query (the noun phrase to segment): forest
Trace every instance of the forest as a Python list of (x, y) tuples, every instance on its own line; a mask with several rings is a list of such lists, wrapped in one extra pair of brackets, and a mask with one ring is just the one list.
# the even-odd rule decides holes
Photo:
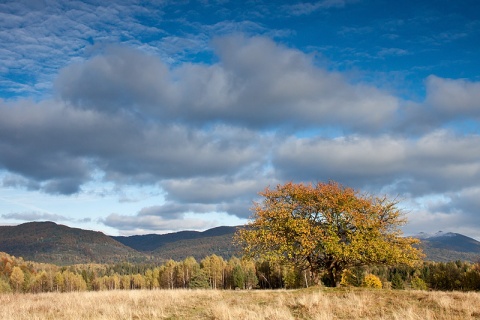
[[(226, 290), (243, 289), (284, 289), (305, 288), (311, 286), (309, 270), (297, 270), (292, 266), (265, 260), (252, 260), (233, 258), (226, 260), (219, 256), (211, 255), (197, 262), (192, 256), (182, 261), (169, 260), (161, 264), (137, 264), (129, 263), (107, 264), (82, 264), (65, 267), (48, 264), (29, 262), (5, 253), (0, 253), (0, 293), (17, 292), (29, 293), (115, 290), (160, 289), (176, 289), (180, 288), (197, 289), (222, 289)], [(401, 266), (365, 266), (348, 269), (342, 273), (341, 287), (363, 287), (392, 289), (480, 291), (480, 263), (457, 262), (425, 262), (417, 267)]]

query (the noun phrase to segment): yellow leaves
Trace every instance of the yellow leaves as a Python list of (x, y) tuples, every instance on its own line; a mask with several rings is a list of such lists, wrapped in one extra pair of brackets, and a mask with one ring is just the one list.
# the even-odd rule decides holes
[(381, 289), (382, 287), (382, 283), (379, 277), (376, 276), (372, 274), (367, 274), (364, 279), (363, 283), (363, 287), (364, 286), (368, 288), (372, 288)]
[(409, 238), (402, 238), (399, 226), (405, 223), (402, 212), (396, 208), (397, 202), (386, 198), (363, 195), (351, 188), (345, 187), (333, 181), (327, 183), (307, 184), (290, 182), (272, 189), (267, 188), (259, 194), (263, 197), (263, 201), (252, 206), (253, 218), (248, 224), (246, 228), (239, 231), (238, 238), (244, 247), (244, 252), (252, 256), (264, 256), (285, 258), (293, 262), (308, 260), (312, 268), (324, 266), (335, 261), (336, 267), (341, 269), (350, 266), (375, 263), (389, 264), (394, 263), (410, 263), (421, 260), (421, 251), (411, 246), (417, 241)]

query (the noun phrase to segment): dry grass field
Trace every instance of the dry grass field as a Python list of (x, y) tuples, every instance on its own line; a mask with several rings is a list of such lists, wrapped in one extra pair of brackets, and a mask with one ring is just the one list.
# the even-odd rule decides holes
[(399, 319), (436, 319), (480, 319), (480, 293), (374, 290), (358, 289), (360, 290), (311, 288), (302, 290), (282, 291), (242, 291), (184, 290), (127, 291), (27, 294), (0, 294), (0, 320), (32, 319), (107, 319), (111, 320), (128, 319), (273, 319)]

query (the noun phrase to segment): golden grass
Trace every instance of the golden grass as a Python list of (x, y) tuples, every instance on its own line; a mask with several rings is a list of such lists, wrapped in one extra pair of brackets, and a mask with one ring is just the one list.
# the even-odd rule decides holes
[(351, 289), (333, 289), (312, 288), (303, 290), (247, 291), (193, 290), (113, 291), (65, 293), (21, 294), (0, 294), (0, 319), (7, 320), (30, 319), (168, 319), (272, 319), (278, 320), (303, 319), (400, 319), (405, 320), (414, 319), (431, 320), (448, 319), (480, 319), (480, 293), (406, 291)]

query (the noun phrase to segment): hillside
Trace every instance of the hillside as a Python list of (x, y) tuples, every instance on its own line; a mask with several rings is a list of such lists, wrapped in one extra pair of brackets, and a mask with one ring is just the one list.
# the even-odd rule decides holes
[(234, 245), (233, 238), (233, 233), (224, 234), (225, 235), (198, 238), (194, 239), (183, 240), (167, 243), (155, 250), (151, 252), (151, 255), (165, 259), (172, 259), (178, 261), (183, 260), (192, 255), (197, 261), (199, 261), (207, 256), (214, 254), (222, 257), (225, 259), (229, 259), (233, 256), (241, 257), (240, 249)]
[[(126, 236), (111, 237), (115, 240), (138, 251), (145, 252), (155, 251), (158, 252), (163, 246), (181, 241), (210, 238), (212, 247), (220, 244), (216, 244), (219, 239), (213, 238), (230, 234), (230, 240), (237, 229), (237, 227), (228, 227), (224, 226), (210, 229), (202, 232), (196, 231), (182, 231), (164, 234), (149, 234), (137, 236), (124, 237)], [(185, 242), (190, 245), (195, 245), (195, 241)], [(208, 240), (203, 242), (204, 244), (209, 242)], [(229, 240), (227, 244), (228, 246), (231, 241)], [(193, 247), (191, 251), (195, 251)]]
[[(194, 231), (182, 231), (163, 235), (157, 234), (111, 237), (99, 232), (72, 228), (51, 222), (31, 222), (15, 226), (0, 226), (0, 250), (15, 256), (20, 256), (27, 260), (65, 265), (80, 263), (111, 263), (127, 261), (133, 262), (162, 261), (167, 259), (182, 260), (191, 255), (199, 261), (208, 255), (215, 254), (227, 259), (234, 255), (239, 256), (239, 249), (233, 245), (233, 236), (238, 227), (217, 227), (202, 232)], [(433, 235), (421, 234), (414, 236), (422, 240), (420, 245), (426, 254), (426, 260), (442, 262), (460, 260), (474, 262), (480, 261), (480, 242), (460, 234), (439, 232)]]
[(421, 247), (426, 254), (426, 260), (443, 262), (459, 260), (465, 261), (476, 262), (480, 261), (480, 242), (476, 240), (458, 233), (444, 232), (440, 231), (431, 235), (425, 233), (421, 233), (415, 236), (417, 238), (421, 240)]
[(146, 255), (140, 253), (120, 243), (100, 232), (98, 232), (69, 227), (51, 222), (30, 222), (15, 226), (0, 226), (0, 250), (14, 256), (20, 256), (27, 260), (50, 263), (61, 265), (66, 265), (80, 263), (89, 263), (93, 262), (104, 263), (123, 261), (143, 261), (147, 259)]

